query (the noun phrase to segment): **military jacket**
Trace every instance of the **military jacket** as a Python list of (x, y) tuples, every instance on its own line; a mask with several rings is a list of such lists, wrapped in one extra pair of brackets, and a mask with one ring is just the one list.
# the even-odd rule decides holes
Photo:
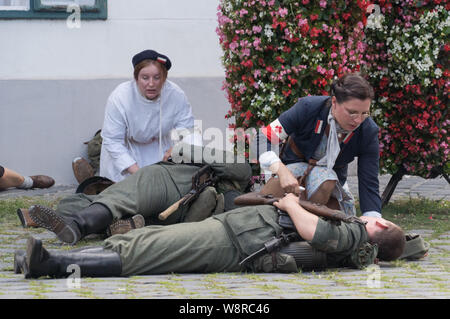
[[(230, 238), (238, 250), (242, 259), (263, 248), (265, 243), (274, 237), (278, 237), (283, 232), (283, 228), (278, 224), (278, 213), (275, 207), (268, 205), (262, 205), (258, 206), (254, 206), (242, 207), (213, 217), (222, 222)], [(309, 243), (314, 248), (327, 253), (327, 267), (332, 267), (357, 266), (352, 264), (351, 257), (358, 253), (360, 249), (368, 240), (367, 232), (364, 226), (356, 223), (342, 223), (338, 225), (322, 219), (319, 219), (314, 237)]]

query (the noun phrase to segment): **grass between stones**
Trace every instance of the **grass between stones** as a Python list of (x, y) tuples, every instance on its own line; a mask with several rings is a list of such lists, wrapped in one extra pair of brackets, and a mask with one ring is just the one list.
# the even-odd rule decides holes
[[(391, 262), (388, 268), (382, 268), (381, 287), (377, 289), (368, 289), (366, 283), (367, 272), (363, 271), (356, 273), (333, 269), (318, 273), (313, 272), (292, 274), (280, 277), (268, 277), (264, 274), (229, 274), (228, 278), (220, 274), (206, 274), (201, 277), (202, 287), (209, 291), (214, 297), (243, 297), (257, 289), (263, 295), (282, 296), (283, 290), (279, 288), (288, 285), (293, 286), (299, 299), (304, 295), (309, 298), (324, 298), (338, 296), (343, 291), (352, 290), (355, 297), (383, 298), (388, 288), (391, 296), (402, 296), (408, 288), (410, 279), (416, 285), (424, 285), (424, 289), (433, 289), (434, 293), (449, 294), (447, 276), (441, 277), (438, 273), (449, 273), (448, 250), (439, 247), (448, 247), (449, 242), (446, 233), (450, 232), (449, 214), (450, 210), (450, 201), (428, 199), (419, 197), (398, 199), (388, 204), (383, 210), (383, 217), (399, 225), (407, 232), (413, 230), (425, 230), (426, 241), (431, 241), (431, 247), (435, 247), (435, 253), (429, 256), (426, 263), (399, 261)], [(0, 256), (0, 270), (6, 279), (13, 278), (12, 269), (12, 251), (23, 248), (26, 238), (31, 234), (41, 234), (47, 231), (43, 229), (23, 229), (16, 214), (17, 208), (26, 208), (37, 203), (54, 209), (61, 198), (40, 197), (23, 197), (0, 200), (0, 250), (4, 251)], [(152, 296), (156, 293), (162, 296), (189, 298), (196, 298), (204, 296), (194, 284), (184, 283), (184, 279), (174, 274), (163, 280), (150, 284)], [(139, 282), (139, 277), (131, 277), (109, 293), (112, 297), (140, 298), (148, 288), (148, 283)], [(38, 281), (30, 281), (29, 298), (46, 298), (52, 287)], [(94, 289), (71, 290), (75, 296), (82, 298), (101, 298)], [(60, 244), (56, 238), (44, 236), (45, 245), (53, 249), (72, 249), (71, 246)], [(99, 244), (103, 238), (86, 238), (78, 246)], [(86, 278), (84, 283), (93, 285), (99, 280)], [(239, 291), (242, 283), (247, 283), (247, 290)], [(428, 263), (432, 264), (433, 271), (427, 274)], [(389, 268), (399, 270), (390, 272)], [(341, 296), (348, 296), (344, 291)], [(236, 275), (240, 280), (235, 280)]]

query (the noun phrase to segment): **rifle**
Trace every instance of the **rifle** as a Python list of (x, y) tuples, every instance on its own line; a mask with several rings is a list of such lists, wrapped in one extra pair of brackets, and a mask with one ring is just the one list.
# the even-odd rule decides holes
[(265, 254), (280, 250), (284, 246), (288, 245), (291, 242), (297, 241), (301, 239), (297, 233), (292, 233), (286, 234), (282, 233), (279, 237), (274, 237), (264, 244), (264, 247), (253, 253), (242, 260), (239, 264), (241, 266), (245, 265), (248, 262), (252, 260), (257, 257), (261, 256)]
[(214, 186), (218, 178), (214, 176), (214, 172), (210, 165), (204, 165), (192, 178), (192, 189), (185, 195), (180, 199), (174, 203), (164, 211), (158, 215), (159, 220), (164, 220), (168, 217), (180, 207), (186, 206), (190, 204), (197, 199), (200, 194), (206, 187), (210, 186)]
[[(313, 203), (309, 201), (303, 200), (299, 198), (299, 204), (308, 211), (313, 214), (331, 220), (339, 222), (344, 222), (348, 223), (355, 222), (364, 225), (366, 224), (356, 216), (349, 216), (339, 210), (335, 210), (328, 207), (324, 205)], [(250, 192), (236, 197), (234, 201), (235, 205), (243, 206), (250, 205), (273, 205), (273, 203), (281, 199), (281, 197), (275, 197), (271, 194), (265, 194), (254, 192)]]

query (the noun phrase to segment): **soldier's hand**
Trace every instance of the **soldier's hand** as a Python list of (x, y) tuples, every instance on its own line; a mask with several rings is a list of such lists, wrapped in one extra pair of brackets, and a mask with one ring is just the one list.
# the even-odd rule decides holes
[(274, 206), (286, 212), (289, 212), (290, 210), (291, 209), (299, 206), (299, 197), (294, 194), (290, 193), (289, 193), (279, 200), (273, 203)]

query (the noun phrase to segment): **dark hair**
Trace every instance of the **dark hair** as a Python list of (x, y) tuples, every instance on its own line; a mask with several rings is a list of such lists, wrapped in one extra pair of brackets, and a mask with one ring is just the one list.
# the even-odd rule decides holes
[(377, 257), (381, 260), (387, 261), (391, 261), (396, 259), (401, 256), (404, 250), (406, 240), (405, 235), (402, 229), (393, 223), (389, 223), (388, 227), (376, 232), (371, 238), (371, 242), (378, 245), (378, 253)]
[(356, 98), (360, 100), (365, 100), (369, 98), (372, 100), (374, 97), (374, 92), (372, 87), (364, 77), (359, 73), (349, 73), (334, 81), (331, 85), (331, 96), (335, 96), (338, 103), (342, 103), (352, 99)]
[(164, 81), (166, 78), (167, 80), (168, 71), (166, 67), (162, 64), (154, 60), (148, 59), (147, 59), (138, 63), (134, 68), (134, 77), (136, 81), (138, 78), (139, 73), (141, 70), (149, 65), (155, 65), (159, 68), (162, 73)]

